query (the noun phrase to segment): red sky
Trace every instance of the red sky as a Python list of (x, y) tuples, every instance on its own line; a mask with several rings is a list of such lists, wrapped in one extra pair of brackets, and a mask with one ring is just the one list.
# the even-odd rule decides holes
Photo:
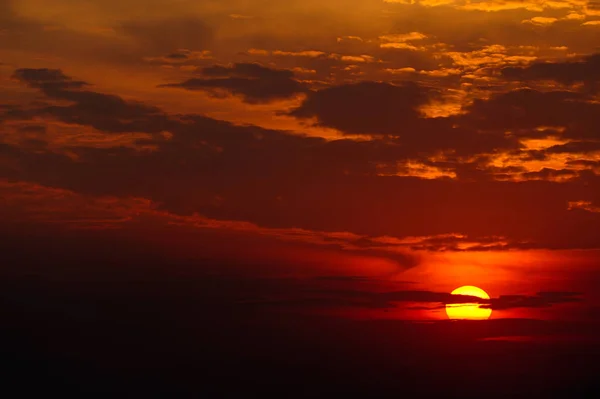
[[(75, 281), (130, 270), (143, 274), (190, 275), (216, 304), (272, 314), (315, 316), (356, 320), (443, 321), (450, 291), (462, 285), (477, 285), (491, 295), (492, 319), (541, 320), (554, 323), (597, 323), (600, 306), (600, 53), (600, 2), (586, 0), (526, 1), (418, 0), (202, 0), (91, 0), (0, 0), (0, 248), (7, 258), (1, 269), (6, 279), (34, 275), (45, 281)], [(527, 328), (484, 334), (482, 340), (510, 334), (526, 342), (535, 334)], [(571, 336), (591, 336), (587, 329), (571, 332)]]
[[(285, 387), (331, 387), (330, 397), (346, 392), (423, 393), (424, 386), (450, 397), (467, 387), (494, 391), (501, 397), (561, 395), (577, 398), (574, 385), (587, 390), (595, 377), (600, 293), (600, 2), (584, 0), (529, 1), (419, 0), (124, 0), (0, 0), (0, 273), (1, 355), (19, 377), (22, 363), (25, 376), (60, 385), (60, 372), (88, 387), (130, 387), (135, 394), (192, 390), (199, 377), (222, 398), (228, 385), (249, 395), (266, 374)], [(444, 305), (458, 301), (448, 293), (462, 285), (482, 287), (492, 298), (478, 305), (492, 309), (491, 321), (448, 323)], [(465, 386), (463, 376), (478, 375)]]

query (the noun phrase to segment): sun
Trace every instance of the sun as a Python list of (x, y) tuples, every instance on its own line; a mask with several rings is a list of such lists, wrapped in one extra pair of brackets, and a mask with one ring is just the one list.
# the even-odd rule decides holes
[[(481, 320), (487, 319), (491, 316), (492, 310), (488, 308), (481, 308), (479, 303), (462, 303), (458, 304), (446, 304), (446, 313), (450, 319), (458, 319)], [(483, 290), (474, 286), (461, 286), (450, 293), (453, 295), (467, 295), (485, 299), (490, 299), (489, 295)]]

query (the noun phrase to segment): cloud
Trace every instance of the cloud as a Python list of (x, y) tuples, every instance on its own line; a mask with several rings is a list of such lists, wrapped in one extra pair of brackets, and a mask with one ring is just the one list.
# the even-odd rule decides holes
[(361, 82), (354, 84), (347, 84), (310, 92), (302, 104), (288, 114), (300, 119), (315, 120), (317, 125), (337, 129), (345, 134), (394, 136), (397, 141), (391, 142), (411, 154), (424, 153), (433, 153), (445, 150), (452, 150), (459, 154), (487, 153), (503, 149), (519, 148), (519, 144), (516, 140), (497, 133), (480, 134), (474, 129), (466, 129), (456, 125), (455, 120), (451, 118), (425, 118), (420, 110), (439, 94), (434, 90), (408, 82), (396, 85), (376, 82)]
[(63, 74), (62, 71), (55, 69), (39, 68), (41, 69), (18, 69), (13, 73), (13, 78), (26, 84), (30, 87), (40, 89), (45, 93), (51, 95), (56, 95), (62, 91), (82, 88), (88, 85), (86, 82), (80, 81), (75, 81), (71, 78)]
[(399, 303), (451, 304), (456, 303), (480, 303), (481, 299), (476, 297), (464, 295), (452, 295), (448, 293), (414, 290), (408, 290), (388, 292), (374, 292), (355, 290), (323, 290), (314, 289), (297, 292), (276, 299), (264, 300), (244, 300), (243, 304), (255, 306), (315, 307), (319, 308), (326, 307), (357, 307), (377, 309), (387, 309), (396, 308)]
[(403, 43), (383, 43), (379, 46), (384, 49), (401, 49), (415, 51), (419, 50), (419, 48), (411, 44), (402, 42)]
[(319, 125), (335, 128), (349, 134), (398, 134), (403, 126), (412, 126), (418, 123), (421, 116), (418, 108), (428, 103), (430, 97), (433, 93), (427, 89), (412, 83), (406, 83), (402, 85), (392, 85), (387, 83), (367, 82), (338, 86), (311, 92), (303, 103), (289, 114), (298, 118), (316, 118)]
[(36, 184), (21, 182), (10, 182), (0, 178), (0, 191), (4, 200), (0, 212), (5, 221), (19, 221), (23, 223), (31, 223), (67, 226), (76, 229), (112, 229), (121, 227), (143, 213), (152, 213), (152, 205), (149, 201), (139, 198), (98, 197), (82, 195), (68, 190), (41, 186)]
[(292, 51), (288, 51), (276, 50), (272, 52), (272, 55), (277, 56), (303, 57), (314, 58), (316, 58), (324, 56), (326, 54), (322, 51), (312, 50)]
[[(246, 221), (268, 229), (296, 227), (313, 231), (346, 231), (360, 236), (423, 237), (459, 233), (469, 238), (422, 244), (424, 248), (505, 248), (524, 247), (549, 248), (600, 248), (597, 232), (597, 213), (570, 212), (565, 205), (573, 200), (595, 201), (600, 181), (592, 172), (560, 184), (549, 181), (496, 182), (485, 169), (492, 156), (483, 154), (521, 148), (518, 137), (507, 136), (504, 129), (547, 125), (556, 117), (561, 124), (569, 114), (561, 114), (561, 109), (580, 97), (575, 93), (513, 92), (475, 103), (464, 116), (421, 120), (413, 105), (428, 98), (418, 86), (398, 86), (369, 82), (352, 88), (345, 85), (310, 93), (300, 110), (318, 121), (354, 132), (397, 132), (368, 140), (337, 139), (329, 140), (251, 126), (237, 126), (200, 115), (189, 114), (171, 115), (156, 107), (89, 90), (89, 85), (71, 89), (73, 80), (60, 73), (35, 70), (15, 73), (23, 83), (38, 87), (51, 100), (66, 100), (73, 104), (37, 102), (28, 107), (2, 106), (0, 118), (23, 122), (53, 117), (71, 125), (91, 126), (108, 135), (118, 132), (148, 133), (149, 137), (138, 140), (138, 145), (152, 150), (115, 146), (102, 148), (81, 144), (58, 150), (34, 150), (8, 143), (0, 147), (0, 171), (5, 178), (70, 190), (84, 195), (146, 198), (161, 209), (179, 215), (199, 214), (211, 219)], [(411, 161), (458, 172), (460, 179), (426, 179), (393, 175)], [(594, 118), (593, 104), (574, 104), (570, 110)], [(522, 112), (522, 103), (533, 104), (537, 101), (546, 112)], [(271, 72), (258, 70), (245, 75)], [(508, 168), (505, 173), (522, 173)]]
[(179, 49), (163, 56), (155, 57), (144, 57), (144, 60), (152, 63), (165, 64), (178, 64), (191, 63), (206, 60), (214, 58), (213, 57), (211, 52), (207, 50), (199, 51), (194, 51), (187, 49)]
[[(356, 289), (343, 290), (311, 289), (306, 289), (296, 292), (290, 291), (289, 293), (276, 299), (264, 300), (244, 300), (243, 304), (257, 306), (274, 306), (333, 307), (358, 307), (378, 309), (389, 309), (407, 306), (413, 310), (421, 309), (428, 310), (443, 309), (448, 304), (478, 304), (482, 308), (489, 308), (495, 310), (504, 310), (522, 308), (544, 308), (567, 303), (582, 302), (582, 294), (574, 292), (540, 292), (535, 295), (502, 295), (496, 298), (484, 299), (467, 295), (453, 295), (449, 293), (420, 290), (403, 290), (384, 292), (363, 291)], [(361, 284), (369, 281), (349, 277), (351, 278), (327, 279), (328, 282), (343, 282)]]
[(568, 209), (571, 210), (583, 210), (589, 212), (596, 213), (600, 213), (600, 206), (595, 205), (590, 201), (569, 201), (568, 204)]
[(508, 79), (527, 81), (546, 80), (553, 80), (566, 85), (571, 85), (578, 83), (592, 84), (596, 82), (600, 81), (600, 54), (594, 54), (585, 57), (578, 61), (552, 62), (539, 62), (523, 67), (509, 67), (502, 69), (502, 76)]
[(542, 12), (546, 10), (555, 10), (580, 8), (586, 3), (575, 0), (559, 0), (555, 1), (533, 0), (524, 1), (514, 0), (482, 0), (474, 1), (446, 0), (384, 0), (388, 3), (413, 4), (418, 4), (425, 7), (452, 7), (460, 10), (473, 11), (496, 12), (504, 12), (512, 10), (518, 10), (522, 9), (533, 12)]
[[(306, 253), (317, 250), (326, 258), (328, 253), (342, 254), (347, 257), (357, 257), (364, 262), (370, 259), (383, 260), (402, 270), (417, 266), (420, 262), (421, 258), (407, 248), (354, 245), (358, 237), (351, 233), (313, 231), (293, 228), (279, 229), (263, 228), (255, 224), (239, 221), (210, 219), (196, 214), (185, 216), (172, 213), (159, 209), (159, 204), (145, 198), (126, 196), (122, 197), (87, 195), (64, 189), (49, 187), (27, 182), (11, 182), (0, 178), (0, 193), (3, 199), (3, 206), (0, 210), (0, 216), (8, 223), (35, 224), (43, 230), (55, 228), (60, 231), (69, 230), (111, 230), (118, 229), (127, 230), (146, 229), (150, 226), (177, 230), (180, 237), (188, 236), (198, 237), (210, 231), (219, 236), (234, 239), (236, 235), (245, 237), (246, 241), (252, 240), (253, 245), (272, 244), (276, 242), (281, 245), (292, 244)], [(8, 152), (0, 146), (0, 155)]]
[(522, 23), (527, 24), (529, 24), (537, 26), (549, 26), (553, 24), (559, 20), (557, 18), (549, 17), (544, 17), (538, 16), (536, 17), (532, 17), (531, 19), (523, 20)]
[(486, 129), (513, 129), (517, 132), (527, 133), (541, 126), (568, 127), (566, 135), (571, 138), (593, 137), (596, 133), (593, 127), (600, 123), (600, 105), (587, 101), (588, 97), (575, 92), (555, 90), (551, 91), (540, 91), (532, 89), (521, 89), (507, 92), (494, 94), (489, 100), (476, 99), (470, 106), (465, 107), (466, 114), (461, 118), (465, 122)]
[(236, 14), (229, 14), (229, 17), (236, 20), (244, 20), (253, 19), (254, 17), (250, 15)]
[(228, 66), (217, 65), (206, 67), (202, 69), (202, 74), (209, 77), (232, 77), (230, 76), (238, 77), (262, 79), (267, 79), (271, 78), (276, 79), (288, 79), (293, 77), (293, 73), (288, 70), (281, 70), (269, 68), (256, 63), (235, 63), (234, 65)]
[(63, 74), (60, 70), (46, 69), (29, 69), (25, 68), (15, 70), (13, 77), (31, 87), (39, 89), (47, 96), (52, 99), (70, 101), (72, 105), (45, 105), (31, 112), (54, 117), (64, 122), (76, 124), (88, 125), (100, 130), (108, 132), (133, 132), (137, 131), (155, 133), (169, 129), (170, 123), (169, 118), (158, 108), (146, 105), (138, 102), (126, 101), (119, 96), (78, 89), (88, 86), (86, 82), (75, 81)]
[(381, 48), (404, 49), (416, 51), (420, 49), (409, 42), (424, 40), (428, 38), (428, 36), (422, 33), (418, 32), (408, 32), (410, 33), (396, 34), (389, 34), (378, 37), (381, 42), (380, 46)]
[(201, 72), (206, 78), (192, 78), (179, 83), (165, 84), (158, 87), (167, 88), (181, 88), (189, 90), (200, 90), (207, 91), (216, 95), (224, 91), (233, 95), (240, 95), (246, 103), (259, 103), (290, 98), (307, 90), (303, 84), (295, 80), (293, 71), (267, 68), (259, 64), (247, 63), (237, 63), (230, 66), (215, 65), (203, 68)]
[(393, 74), (398, 74), (415, 73), (417, 72), (415, 68), (409, 67), (405, 67), (403, 68), (392, 69), (388, 68), (384, 70), (387, 72)]
[(357, 36), (341, 36), (343, 37), (338, 37), (337, 40), (338, 43), (346, 41), (357, 42), (364, 42), (364, 41), (361, 37)]
[(537, 180), (535, 179), (550, 181), (559, 181), (568, 179), (576, 177), (579, 175), (577, 171), (566, 169), (556, 170), (558, 169), (545, 168), (540, 169), (542, 170), (531, 172), (524, 172), (520, 174), (521, 177), (530, 180)]
[(596, 152), (600, 152), (600, 142), (596, 141), (571, 141), (565, 144), (557, 145), (547, 148), (545, 151), (546, 154), (558, 154), (581, 153)]
[(489, 304), (479, 305), (483, 308), (490, 308), (494, 310), (503, 310), (519, 308), (540, 308), (549, 307), (558, 304), (573, 303), (582, 301), (582, 293), (572, 292), (538, 292), (535, 296), (519, 295), (501, 295), (500, 297), (491, 299)]
[(422, 40), (427, 38), (428, 36), (422, 33), (418, 32), (408, 32), (410, 33), (394, 34), (390, 34), (384, 35), (379, 37), (380, 40), (387, 42), (405, 42), (409, 41)]
[(342, 62), (355, 63), (364, 63), (375, 62), (375, 58), (373, 56), (367, 55), (343, 55), (333, 54), (329, 57), (336, 59), (340, 59)]

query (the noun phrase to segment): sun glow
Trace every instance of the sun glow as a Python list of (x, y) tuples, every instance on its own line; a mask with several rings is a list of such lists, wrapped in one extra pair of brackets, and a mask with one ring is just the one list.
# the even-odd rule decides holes
[[(456, 304), (446, 304), (446, 313), (450, 319), (458, 319), (481, 320), (487, 319), (491, 316), (492, 310), (488, 308), (481, 308), (479, 303), (460, 303)], [(486, 292), (479, 288), (474, 286), (461, 286), (450, 293), (453, 295), (465, 295), (472, 296), (484, 299), (490, 299), (489, 295)]]

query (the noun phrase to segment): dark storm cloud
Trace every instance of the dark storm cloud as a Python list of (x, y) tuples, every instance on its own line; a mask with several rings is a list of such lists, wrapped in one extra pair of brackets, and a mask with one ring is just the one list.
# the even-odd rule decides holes
[(600, 81), (600, 54), (595, 54), (584, 57), (581, 61), (552, 62), (539, 62), (523, 67), (508, 67), (501, 70), (502, 76), (509, 79), (528, 81), (543, 80), (553, 80), (566, 85), (572, 85), (576, 83), (583, 83), (598, 88), (593, 84)]
[(201, 90), (218, 95), (223, 92), (241, 96), (246, 103), (258, 103), (289, 98), (308, 90), (303, 84), (294, 79), (294, 74), (288, 70), (271, 69), (254, 63), (236, 63), (229, 67), (218, 65), (203, 68), (201, 72), (207, 78), (192, 78), (179, 83), (167, 84), (158, 87), (168, 87), (181, 88), (189, 90)]

